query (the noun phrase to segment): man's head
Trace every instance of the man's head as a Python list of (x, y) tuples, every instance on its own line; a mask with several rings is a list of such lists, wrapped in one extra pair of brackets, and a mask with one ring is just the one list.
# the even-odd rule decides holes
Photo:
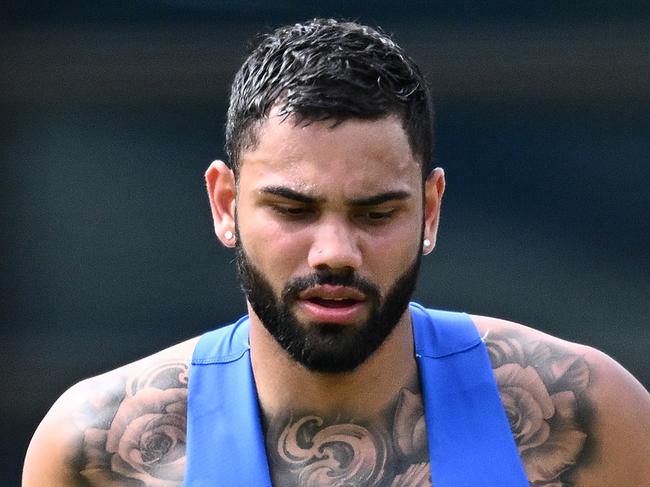
[(421, 254), (430, 252), (435, 242), (441, 198), (444, 190), (444, 174), (440, 168), (429, 173), (432, 141), (432, 117), (428, 92), (417, 68), (387, 36), (355, 24), (319, 20), (278, 30), (264, 39), (244, 63), (233, 84), (227, 131), (227, 147), (231, 160), (231, 169), (217, 160), (206, 174), (216, 233), (225, 246), (236, 247), (238, 269), (254, 323), (260, 323), (292, 358), (312, 370), (322, 372), (344, 372), (354, 370), (378, 349), (399, 323), (408, 324), (407, 304), (415, 285)]
[(333, 20), (317, 19), (309, 22), (280, 28), (273, 33), (262, 38), (237, 73), (232, 85), (226, 129), (226, 151), (237, 178), (241, 153), (254, 147), (257, 141), (257, 130), (274, 106), (281, 115), (293, 114), (296, 122), (328, 120), (336, 123), (349, 118), (376, 119), (392, 114), (399, 116), (413, 152), (421, 163), (424, 178), (430, 173), (433, 154), (433, 113), (429, 90), (419, 68), (390, 37), (367, 26)]

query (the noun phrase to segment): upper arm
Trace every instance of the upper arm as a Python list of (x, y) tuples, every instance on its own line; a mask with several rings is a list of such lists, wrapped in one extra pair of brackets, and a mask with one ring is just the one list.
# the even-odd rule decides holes
[(587, 355), (592, 371), (592, 379), (586, 398), (591, 407), (590, 411), (589, 424), (593, 438), (588, 451), (584, 468), (577, 470), (575, 477), (577, 486), (608, 486), (612, 485), (633, 487), (650, 484), (650, 405), (650, 395), (639, 382), (620, 365), (604, 354), (595, 350), (589, 350)]
[(35, 433), (27, 453), (23, 474), (23, 487), (62, 486), (83, 487), (152, 486), (180, 487), (184, 481), (188, 360), (195, 343), (193, 340), (127, 366), (78, 384), (65, 393), (48, 413)]
[(650, 478), (650, 467), (646, 459), (650, 457), (650, 396), (640, 383), (611, 358), (593, 349), (563, 341), (523, 326), (488, 318), (474, 317), (482, 336), (487, 334), (486, 343), (503, 403), (522, 461), (530, 482), (534, 485), (547, 485), (591, 487), (616, 485), (621, 487), (645, 485)]
[(40, 487), (46, 485), (55, 487), (60, 486), (69, 486), (73, 487), (84, 485), (75, 466), (76, 461), (82, 448), (83, 434), (74, 423), (72, 411), (74, 399), (74, 389), (71, 389), (58, 400), (39, 425), (30, 443), (24, 463), (22, 483), (22, 487)]

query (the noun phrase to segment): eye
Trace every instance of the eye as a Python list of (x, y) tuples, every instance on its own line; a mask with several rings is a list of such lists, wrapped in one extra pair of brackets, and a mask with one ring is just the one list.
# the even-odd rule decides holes
[(272, 205), (271, 207), (274, 211), (282, 216), (293, 219), (297, 219), (310, 216), (314, 214), (314, 210), (311, 208), (303, 206), (283, 205)]
[(374, 224), (378, 224), (385, 223), (391, 220), (396, 213), (397, 209), (390, 209), (386, 210), (370, 210), (359, 213), (359, 217), (365, 220), (370, 223)]

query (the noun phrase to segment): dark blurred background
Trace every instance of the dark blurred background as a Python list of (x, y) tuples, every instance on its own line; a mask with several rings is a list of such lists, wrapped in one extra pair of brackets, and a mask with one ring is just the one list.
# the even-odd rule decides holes
[(525, 323), (566, 339), (599, 347), (623, 364), (647, 386), (650, 382), (650, 278), (650, 34), (650, 7), (647, 2), (560, 1), (540, 2), (487, 1), (419, 2), (321, 0), (310, 5), (302, 1), (189, 0), (81, 2), (4, 2), (0, 8), (0, 161), (2, 173), (2, 354), (5, 358), (2, 403), (1, 486), (18, 485), (23, 457), (31, 434), (53, 401), (74, 382), (139, 358), (232, 320), (245, 310), (233, 273), (232, 255), (215, 240), (202, 177), (209, 161), (222, 156), (222, 135), (228, 85), (254, 33), (316, 16), (338, 16), (381, 26), (409, 50), (431, 79), (437, 106), (437, 160), (447, 171), (448, 184), (437, 251), (426, 259), (417, 298), (428, 305), (502, 317)]

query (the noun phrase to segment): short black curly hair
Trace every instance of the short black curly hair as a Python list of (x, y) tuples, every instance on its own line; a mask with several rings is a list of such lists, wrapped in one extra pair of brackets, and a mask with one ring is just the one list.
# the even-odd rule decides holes
[(387, 34), (363, 25), (331, 19), (315, 19), (304, 23), (282, 27), (263, 37), (252, 50), (235, 76), (232, 85), (226, 125), (226, 150), (231, 167), (237, 176), (242, 152), (256, 146), (256, 130), (274, 105), (279, 107), (280, 114), (296, 116), (296, 122), (330, 120), (337, 123), (350, 118), (377, 119), (394, 113), (401, 118), (414, 156), (420, 160), (424, 177), (430, 172), (433, 158), (433, 109), (430, 92), (424, 78), (415, 62)]

